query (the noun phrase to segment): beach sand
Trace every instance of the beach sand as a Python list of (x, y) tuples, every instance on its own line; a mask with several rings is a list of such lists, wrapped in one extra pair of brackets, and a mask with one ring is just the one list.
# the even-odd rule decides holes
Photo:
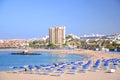
[[(61, 76), (56, 76), (46, 75), (34, 74), (30, 74), (16, 73), (4, 72), (0, 72), (0, 80), (120, 80), (120, 69), (118, 69), (113, 73), (107, 73), (106, 70), (100, 70), (96, 72), (90, 71), (89, 71), (85, 73), (79, 72), (75, 74), (68, 74), (66, 73)], [(83, 54), (91, 57), (92, 60), (101, 59), (105, 58), (104, 59), (116, 58), (120, 58), (120, 55), (118, 54), (111, 54), (101, 51), (84, 50), (83, 49), (79, 50), (53, 50), (39, 49), (35, 49), (31, 51), (46, 51), (54, 53), (62, 53), (60, 54), (64, 53), (68, 54), (72, 53), (73, 55), (73, 53), (78, 54)]]

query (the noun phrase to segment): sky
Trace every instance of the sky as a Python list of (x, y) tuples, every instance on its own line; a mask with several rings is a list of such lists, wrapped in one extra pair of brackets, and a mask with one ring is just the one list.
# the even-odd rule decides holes
[(66, 28), (66, 35), (71, 33), (76, 35), (81, 36), (87, 34), (92, 34), (92, 33), (96, 34), (109, 35), (113, 34), (120, 33), (120, 0), (0, 0), (0, 39), (15, 39), (17, 38), (21, 39), (34, 38), (36, 37), (37, 38), (48, 35), (49, 33), (48, 31), (50, 27), (65, 26)]

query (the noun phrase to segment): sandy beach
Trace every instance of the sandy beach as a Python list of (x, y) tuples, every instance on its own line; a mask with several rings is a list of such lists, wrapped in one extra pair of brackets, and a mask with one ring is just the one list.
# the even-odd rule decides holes
[[(0, 80), (49, 80), (47, 79), (52, 80), (120, 80), (120, 69), (116, 69), (114, 73), (107, 73), (107, 71), (105, 70), (100, 70), (96, 72), (90, 71), (85, 72), (87, 73), (79, 72), (75, 73), (77, 74), (69, 74), (65, 73), (61, 76), (44, 75), (36, 74), (30, 74), (26, 73), (28, 74), (22, 73), (16, 73), (4, 72), (0, 72)], [(74, 54), (72, 53), (77, 54), (83, 54), (91, 57), (91, 59), (95, 61), (95, 60), (100, 59), (105, 59), (116, 58), (120, 58), (120, 55), (118, 54), (109, 54), (108, 52), (98, 51), (86, 50), (80, 49), (82, 50), (78, 49), (80, 50), (76, 49), (78, 50), (55, 50), (39, 49), (35, 49), (31, 51), (46, 51), (54, 53), (62, 53), (60, 54), (64, 53), (69, 54), (71, 53)]]

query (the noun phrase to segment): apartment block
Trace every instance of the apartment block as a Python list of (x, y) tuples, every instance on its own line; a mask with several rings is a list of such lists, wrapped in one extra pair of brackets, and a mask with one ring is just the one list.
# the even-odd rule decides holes
[(63, 26), (59, 26), (61, 27), (50, 28), (49, 31), (49, 41), (50, 43), (59, 44), (64, 44), (65, 42), (65, 27)]

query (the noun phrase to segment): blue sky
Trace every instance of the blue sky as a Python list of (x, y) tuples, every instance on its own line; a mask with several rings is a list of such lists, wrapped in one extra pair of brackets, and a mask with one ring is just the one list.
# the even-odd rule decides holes
[(72, 33), (79, 36), (86, 34), (93, 34), (91, 33), (98, 34), (103, 34), (107, 35), (111, 34), (120, 33), (120, 0), (0, 0), (0, 39), (5, 39), (24, 38), (32, 38), (36, 37), (38, 38), (42, 36), (48, 35), (48, 29), (51, 27), (62, 26), (66, 26), (66, 34), (68, 34)]

